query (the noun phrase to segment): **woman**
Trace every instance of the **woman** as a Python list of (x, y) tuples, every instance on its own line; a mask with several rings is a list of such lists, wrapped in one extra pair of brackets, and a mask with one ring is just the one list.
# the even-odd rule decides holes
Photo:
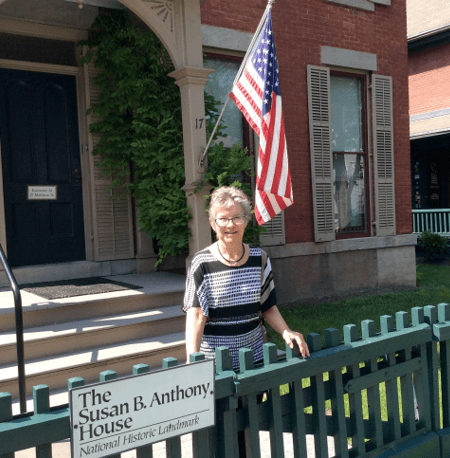
[[(234, 370), (239, 368), (239, 348), (252, 348), (255, 364), (263, 360), (263, 337), (259, 323), (259, 310), (270, 326), (281, 334), (286, 343), (292, 348), (296, 340), (302, 356), (309, 356), (309, 351), (302, 334), (290, 330), (277, 308), (275, 290), (270, 261), (260, 248), (250, 246), (243, 243), (243, 237), (246, 226), (251, 217), (251, 208), (248, 198), (241, 190), (231, 187), (221, 187), (214, 191), (211, 197), (209, 212), (210, 223), (216, 234), (217, 242), (195, 254), (188, 273), (183, 310), (187, 313), (186, 324), (186, 346), (187, 358), (193, 353), (200, 351), (207, 357), (214, 357), (216, 347), (227, 346), (230, 350)], [(266, 263), (262, 267), (263, 257)]]

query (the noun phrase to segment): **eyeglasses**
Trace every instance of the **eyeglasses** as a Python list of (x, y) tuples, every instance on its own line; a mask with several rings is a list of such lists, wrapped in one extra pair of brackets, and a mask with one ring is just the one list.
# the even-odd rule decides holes
[(229, 218), (218, 218), (214, 219), (215, 222), (218, 226), (223, 227), (227, 226), (230, 221), (235, 225), (241, 225), (246, 224), (247, 220), (245, 216), (235, 216), (237, 217)]

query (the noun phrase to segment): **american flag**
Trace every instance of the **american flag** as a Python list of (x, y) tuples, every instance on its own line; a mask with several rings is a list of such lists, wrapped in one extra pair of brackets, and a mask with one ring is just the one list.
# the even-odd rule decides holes
[(259, 144), (255, 204), (255, 214), (258, 224), (262, 225), (284, 209), (293, 203), (293, 197), (288, 163), (283, 116), (282, 111), (278, 66), (273, 35), (271, 12), (269, 11), (265, 25), (256, 41), (254, 48), (245, 66), (242, 74), (233, 87), (229, 95), (234, 101), (260, 139)]

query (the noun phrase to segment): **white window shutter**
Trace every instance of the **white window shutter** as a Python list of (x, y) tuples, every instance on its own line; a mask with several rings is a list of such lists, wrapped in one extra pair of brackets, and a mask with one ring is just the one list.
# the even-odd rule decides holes
[(308, 84), (308, 97), (310, 144), (313, 196), (315, 242), (319, 242), (335, 240), (333, 197), (333, 170), (331, 140), (331, 113), (330, 90), (330, 68), (314, 66), (307, 66)]
[[(282, 211), (269, 221), (262, 226), (267, 229), (267, 231), (259, 235), (259, 240), (262, 246), (268, 246), (285, 245), (285, 235), (284, 212)], [(248, 126), (249, 132), (249, 148), (254, 158), (252, 169), (252, 189), (255, 189), (256, 185), (256, 177), (255, 172), (257, 169), (257, 165), (259, 145), (259, 138), (250, 126)]]
[[(101, 158), (92, 154), (93, 149), (98, 145), (100, 134), (89, 132), (89, 125), (99, 119), (93, 114), (87, 116), (88, 130), (88, 135), (90, 174), (90, 180), (92, 201), (94, 250), (94, 261), (100, 261), (133, 258), (134, 254), (133, 226), (131, 197), (128, 193), (119, 200), (112, 198), (113, 193), (119, 193), (120, 189), (114, 191), (110, 189), (112, 178), (106, 175), (102, 176), (102, 171), (97, 165)], [(99, 97), (100, 92), (93, 79), (100, 73), (92, 62), (84, 65), (84, 73), (86, 101), (87, 110), (91, 107)]]
[(393, 110), (392, 77), (373, 74), (372, 79), (373, 122), (374, 152), (375, 188), (376, 220), (376, 232), (377, 236), (395, 235), (396, 231), (395, 210), (394, 155), (393, 120)]
[(281, 212), (262, 226), (268, 231), (260, 234), (260, 241), (262, 246), (266, 246), (285, 245), (284, 216), (284, 212)]

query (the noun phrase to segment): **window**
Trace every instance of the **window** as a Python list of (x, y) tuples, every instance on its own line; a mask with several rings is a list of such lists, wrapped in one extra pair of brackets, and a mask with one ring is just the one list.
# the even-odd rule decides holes
[[(211, 56), (206, 56), (204, 67), (216, 70), (210, 76), (205, 91), (213, 96), (218, 101), (222, 104), (217, 108), (220, 112), (232, 88), (233, 82), (241, 64), (241, 60)], [(225, 126), (224, 133), (228, 136), (218, 139), (219, 142), (223, 141), (225, 147), (230, 148), (234, 143), (240, 142), (244, 146), (244, 135), (243, 118), (241, 112), (233, 102), (229, 102), (223, 116), (222, 123)]]
[[(314, 225), (315, 241), (329, 241), (344, 237), (357, 237), (368, 236), (370, 232), (369, 214), (371, 214), (368, 187), (369, 180), (374, 180), (374, 198), (373, 202), (375, 218), (374, 224), (376, 236), (395, 235), (394, 152), (393, 139), (392, 90), (392, 78), (375, 74), (371, 75), (371, 87), (369, 91), (372, 113), (370, 126), (367, 114), (366, 77), (354, 74), (331, 73), (329, 68), (318, 66), (308, 66), (308, 96), (311, 166), (313, 193)], [(373, 143), (369, 144), (367, 132), (371, 130), (373, 134)], [(369, 148), (373, 153), (373, 165), (369, 162)], [(373, 176), (369, 176), (370, 165), (372, 165)]]
[[(241, 59), (236, 57), (211, 54), (207, 54), (204, 64), (205, 68), (210, 68), (215, 70), (210, 76), (205, 90), (221, 103), (218, 110), (221, 110), (224, 102), (225, 102), (232, 87), (233, 82), (241, 64)], [(246, 121), (234, 102), (230, 101), (228, 104), (223, 116), (222, 123), (225, 127), (224, 132), (228, 136), (218, 139), (218, 141), (223, 141), (225, 147), (229, 147), (238, 142), (247, 147), (254, 156), (256, 161), (259, 144), (259, 139)], [(262, 246), (282, 245), (285, 243), (284, 220), (284, 212), (281, 212), (263, 226), (268, 230), (260, 235), (260, 241)], [(256, 176), (251, 177), (253, 190), (256, 185)]]
[(366, 190), (367, 177), (366, 173), (367, 155), (366, 126), (364, 101), (365, 97), (364, 78), (359, 76), (351, 76), (332, 74), (330, 82), (331, 112), (333, 167), (333, 182), (335, 231), (338, 236), (342, 236), (359, 233), (367, 233), (367, 226), (368, 220), (366, 200), (367, 195)]

